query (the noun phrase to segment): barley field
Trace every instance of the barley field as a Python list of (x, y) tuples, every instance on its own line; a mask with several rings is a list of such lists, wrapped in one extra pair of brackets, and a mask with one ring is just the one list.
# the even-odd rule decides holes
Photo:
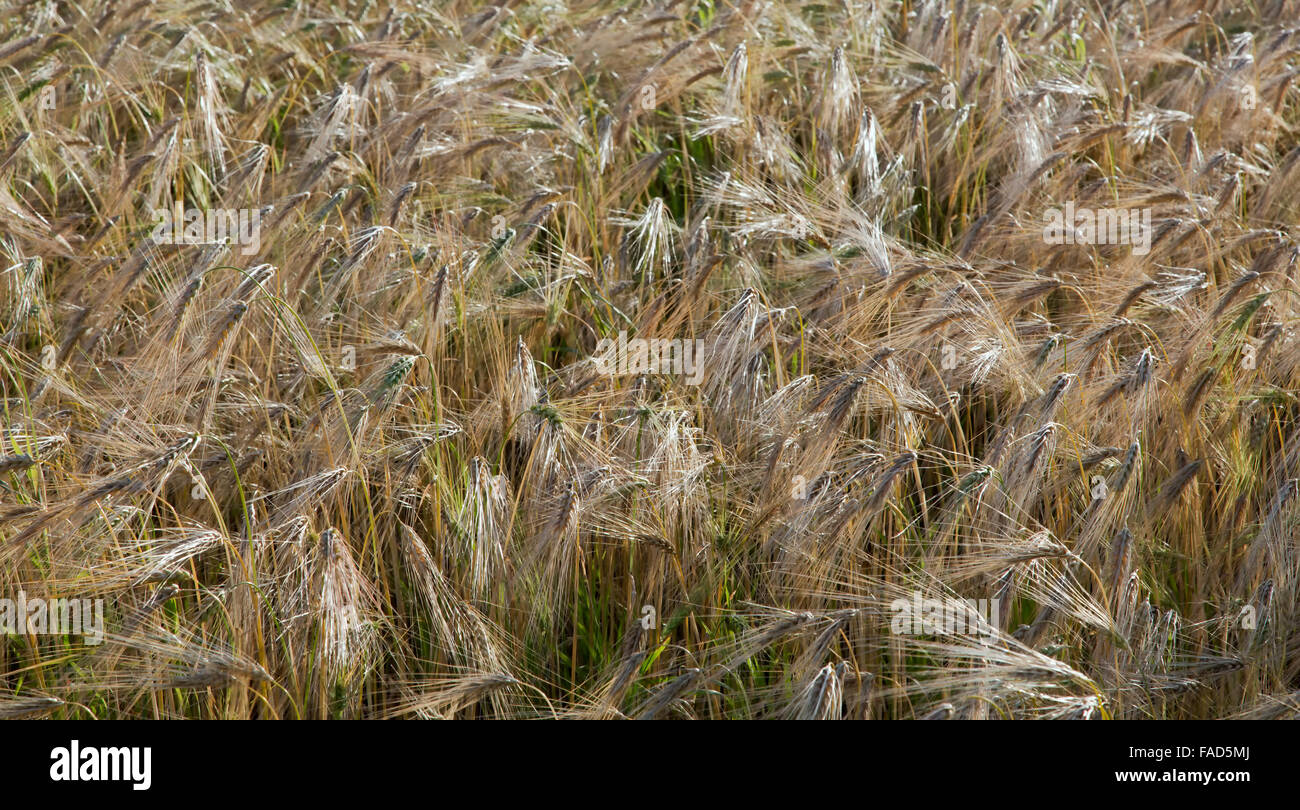
[(4, 0), (0, 23), (0, 718), (853, 719), (1107, 719), (1288, 718), (1300, 713), (1300, 97), (1300, 3), (1295, 0), (879, 0), (560, 0), (340, 2)]

